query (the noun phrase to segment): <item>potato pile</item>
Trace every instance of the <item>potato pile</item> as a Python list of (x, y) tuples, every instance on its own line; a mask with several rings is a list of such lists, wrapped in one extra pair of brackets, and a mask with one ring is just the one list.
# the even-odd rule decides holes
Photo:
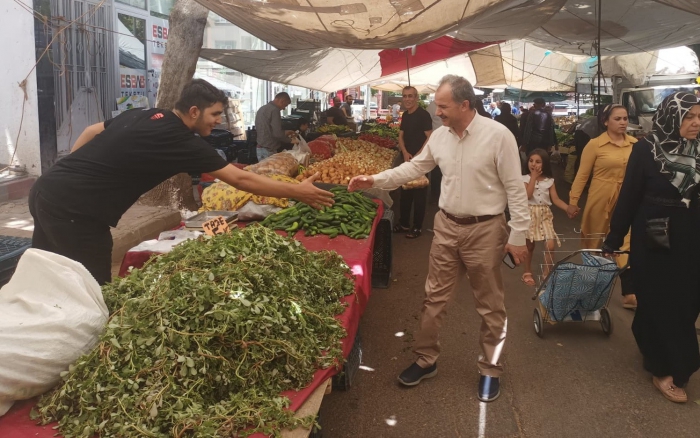
[(296, 178), (301, 181), (317, 172), (322, 176), (318, 180), (325, 183), (342, 184), (348, 184), (351, 178), (358, 175), (372, 175), (391, 168), (394, 159), (396, 155), (396, 151), (380, 147), (372, 143), (360, 140), (353, 140), (339, 139), (337, 143), (336, 155), (329, 159), (314, 163)]

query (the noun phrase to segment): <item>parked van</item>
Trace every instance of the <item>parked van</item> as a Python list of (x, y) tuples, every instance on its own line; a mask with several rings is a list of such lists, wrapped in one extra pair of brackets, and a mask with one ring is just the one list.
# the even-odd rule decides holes
[(567, 116), (570, 114), (570, 110), (569, 105), (565, 104), (554, 104), (553, 107), (552, 115), (556, 117), (561, 116)]

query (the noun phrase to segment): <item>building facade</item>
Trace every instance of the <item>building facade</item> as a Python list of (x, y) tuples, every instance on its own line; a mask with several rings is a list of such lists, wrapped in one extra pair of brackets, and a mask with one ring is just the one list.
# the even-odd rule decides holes
[[(170, 29), (168, 18), (176, 0), (21, 0), (1, 2), (0, 12), (4, 18), (0, 31), (4, 44), (4, 61), (0, 70), (0, 168), (11, 164), (24, 168), (29, 174), (38, 175), (67, 153), (81, 132), (88, 126), (108, 119), (129, 108), (155, 105), (162, 66)], [(254, 123), (255, 112), (278, 92), (287, 91), (293, 99), (324, 98), (321, 93), (260, 80), (200, 59), (196, 76), (210, 80), (232, 97), (240, 100), (246, 126)], [(272, 49), (269, 45), (214, 14), (210, 14), (205, 32), (204, 47), (231, 49), (260, 50)]]

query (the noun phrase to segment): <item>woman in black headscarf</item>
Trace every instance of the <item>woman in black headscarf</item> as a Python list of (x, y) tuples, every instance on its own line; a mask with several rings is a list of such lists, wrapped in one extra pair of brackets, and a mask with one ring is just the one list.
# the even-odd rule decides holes
[(475, 108), (478, 114), (485, 117), (491, 118), (491, 115), (485, 110), (483, 101), (481, 99), (477, 99), (475, 102)]
[(511, 105), (505, 102), (501, 102), (500, 111), (501, 109), (501, 114), (495, 117), (494, 120), (502, 124), (508, 128), (513, 134), (515, 138), (518, 145), (520, 145), (520, 135), (517, 118), (512, 114), (512, 109)]
[(653, 118), (653, 132), (633, 146), (624, 180), (603, 249), (606, 254), (619, 249), (631, 225), (631, 255), (632, 277), (638, 304), (632, 327), (637, 344), (643, 356), (645, 369), (652, 373), (654, 386), (670, 401), (682, 403), (688, 401), (684, 388), (692, 374), (700, 368), (700, 352), (695, 326), (700, 310), (700, 275), (698, 251), (700, 241), (700, 101), (694, 94), (680, 92), (669, 96), (662, 102)]

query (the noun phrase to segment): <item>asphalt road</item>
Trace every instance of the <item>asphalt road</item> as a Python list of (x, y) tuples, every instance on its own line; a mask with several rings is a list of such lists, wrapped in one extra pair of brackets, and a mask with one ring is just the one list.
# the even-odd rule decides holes
[[(612, 335), (607, 338), (598, 322), (559, 324), (545, 327), (544, 338), (538, 338), (533, 330), (532, 317), (535, 302), (531, 300), (533, 289), (520, 282), (521, 268), (511, 270), (503, 266), (508, 316), (508, 335), (503, 357), (505, 372), (501, 382), (502, 397), (488, 405), (476, 399), (479, 376), (476, 365), (480, 319), (474, 308), (473, 299), (465, 275), (461, 279), (447, 313), (441, 335), (442, 353), (438, 362), (438, 375), (412, 388), (400, 387), (397, 375), (414, 360), (411, 349), (422, 303), (432, 233), (424, 229), (423, 236), (414, 240), (404, 238), (402, 234), (394, 234), (394, 272), (390, 289), (374, 289), (360, 326), (363, 346), (362, 365), (349, 391), (334, 391), (324, 399), (320, 414), (324, 438), (377, 437), (700, 437), (700, 374), (693, 376), (687, 389), (690, 402), (682, 406), (669, 402), (652, 386), (651, 375), (643, 370), (642, 361), (630, 329), (634, 312), (622, 308), (618, 284), (610, 305), (614, 328)], [(568, 220), (563, 212), (555, 211), (555, 229), (565, 237), (575, 238), (579, 223)], [(431, 199), (425, 227), (431, 229), (437, 204)], [(577, 249), (577, 241), (567, 240), (561, 245), (564, 251)], [(568, 185), (559, 183), (559, 192), (562, 197), (568, 192)], [(542, 259), (541, 247), (536, 249), (536, 262)]]

